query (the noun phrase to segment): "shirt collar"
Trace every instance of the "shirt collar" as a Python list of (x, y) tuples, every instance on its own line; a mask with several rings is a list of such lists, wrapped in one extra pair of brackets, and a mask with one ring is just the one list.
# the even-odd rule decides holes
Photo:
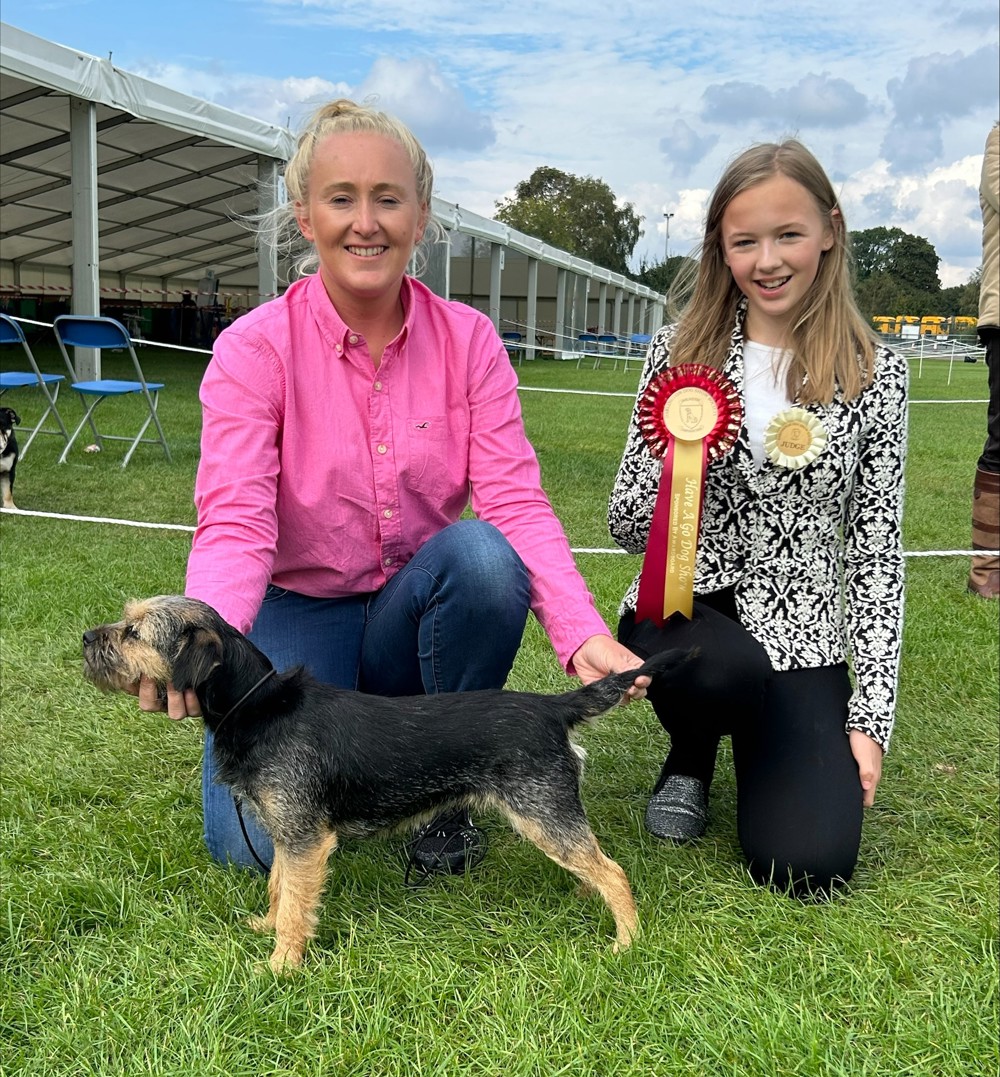
[[(318, 271), (309, 278), (307, 286), (309, 304), (321, 333), (337, 354), (343, 356), (346, 350), (352, 343), (349, 338), (354, 334), (350, 327), (341, 318), (327, 292)], [(413, 295), (412, 279), (408, 276), (403, 276), (400, 295), (404, 314), (403, 326), (396, 340), (396, 347), (404, 345), (413, 322), (415, 306)]]

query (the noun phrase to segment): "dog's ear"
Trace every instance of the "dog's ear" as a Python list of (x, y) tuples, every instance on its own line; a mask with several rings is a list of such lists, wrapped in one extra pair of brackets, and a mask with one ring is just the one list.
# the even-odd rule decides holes
[(186, 631), (180, 639), (178, 652), (173, 662), (172, 681), (175, 689), (182, 691), (189, 689), (198, 690), (208, 679), (214, 670), (222, 663), (223, 640), (217, 633), (208, 628), (193, 626)]

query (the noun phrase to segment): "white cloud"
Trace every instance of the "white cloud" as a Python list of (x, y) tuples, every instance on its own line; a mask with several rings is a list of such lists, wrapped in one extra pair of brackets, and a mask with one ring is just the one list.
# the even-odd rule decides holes
[(368, 76), (357, 90), (359, 98), (375, 97), (378, 107), (397, 116), (418, 132), (428, 152), (432, 154), (438, 149), (463, 149), (474, 152), (485, 149), (495, 141), (495, 134), (491, 117), (481, 112), (477, 112), (467, 105), (460, 90), (446, 78), (437, 62), (423, 58), (405, 61), (383, 56), (373, 64)]
[(843, 78), (834, 78), (825, 72), (819, 75), (805, 74), (796, 84), (770, 91), (765, 85), (733, 81), (708, 87), (703, 98), (702, 118), (707, 121), (730, 125), (739, 125), (750, 119), (787, 126), (843, 127), (856, 124), (866, 116), (870, 107), (866, 97)]
[(943, 128), (947, 122), (993, 105), (997, 98), (997, 88), (1000, 83), (1000, 47), (990, 43), (970, 53), (958, 51), (946, 55), (939, 53), (917, 57), (911, 60), (903, 77), (889, 79), (887, 93), (894, 111), (881, 146), (882, 156), (889, 160), (894, 169), (918, 168), (939, 159), (943, 151)]
[(878, 226), (897, 227), (930, 240), (942, 260), (939, 275), (945, 287), (964, 283), (981, 261), (981, 218), (978, 197), (978, 189), (982, 160), (981, 154), (967, 156), (953, 163), (932, 169), (925, 174), (900, 176), (894, 173), (886, 161), (881, 160), (854, 176), (845, 184), (841, 195), (849, 228), (857, 230)]
[(265, 78), (245, 73), (233, 73), (206, 66), (197, 68), (165, 63), (131, 67), (134, 73), (182, 92), (201, 98), (243, 114), (282, 126), (299, 127), (317, 107), (326, 101), (351, 94), (351, 87), (342, 82), (331, 82), (316, 76), (307, 77)]

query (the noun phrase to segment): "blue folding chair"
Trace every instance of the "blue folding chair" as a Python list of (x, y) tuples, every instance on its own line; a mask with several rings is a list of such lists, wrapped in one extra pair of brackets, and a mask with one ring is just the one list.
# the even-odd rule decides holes
[(652, 334), (638, 333), (634, 333), (629, 336), (627, 348), (625, 354), (625, 370), (628, 371), (628, 364), (631, 359), (637, 360), (640, 364), (644, 363), (646, 355), (647, 348), (652, 338)]
[[(34, 427), (21, 426), (20, 430), (31, 434), (19, 447), (19, 457), (23, 458), (36, 435), (40, 433), (61, 436), (68, 441), (69, 436), (57, 406), (60, 383), (65, 380), (64, 375), (44, 373), (40, 370), (19, 323), (5, 313), (0, 312), (0, 345), (20, 345), (30, 367), (30, 371), (0, 370), (0, 396), (12, 389), (36, 388), (41, 391), (46, 405), (41, 417)], [(44, 429), (50, 415), (55, 419), (59, 429)]]
[(600, 357), (607, 356), (613, 357), (614, 361), (614, 369), (617, 369), (618, 363), (618, 339), (615, 334), (605, 333), (599, 333), (597, 336), (598, 349), (600, 354), (598, 359), (595, 362), (595, 368), (600, 365)]
[(595, 368), (599, 362), (599, 348), (597, 335), (589, 332), (583, 332), (577, 335), (577, 341), (580, 348), (578, 355), (577, 369), (579, 369), (584, 357), (592, 356), (596, 357), (594, 363)]
[(522, 333), (515, 331), (503, 331), (502, 336), (504, 346), (512, 359), (516, 357), (519, 367), (524, 356), (524, 347), (522, 342), (524, 338)]
[[(65, 462), (72, 445), (84, 427), (89, 424), (97, 445), (101, 447), (104, 440), (121, 440), (131, 443), (121, 466), (125, 468), (139, 444), (160, 444), (169, 463), (172, 459), (157, 412), (159, 390), (164, 387), (163, 383), (146, 382), (130, 336), (124, 326), (113, 318), (96, 316), (62, 315), (55, 319), (53, 329), (69, 373), (72, 389), (79, 394), (85, 407), (84, 417), (71, 436), (58, 462)], [(72, 346), (97, 349), (114, 349), (126, 351), (130, 355), (136, 376), (135, 381), (104, 378), (90, 381), (78, 381), (67, 349)], [(107, 398), (130, 396), (142, 397), (148, 414), (136, 435), (100, 434), (94, 419), (95, 410)], [(150, 423), (154, 424), (158, 438), (143, 438)]]

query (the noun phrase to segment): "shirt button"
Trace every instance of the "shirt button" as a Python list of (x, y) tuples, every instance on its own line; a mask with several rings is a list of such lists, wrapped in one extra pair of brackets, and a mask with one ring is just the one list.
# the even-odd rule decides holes
[(335, 345), (335, 351), (340, 354), (343, 350), (342, 345), (338, 343), (338, 344)]
[(388, 519), (392, 518), (393, 514), (392, 510), (387, 508), (383, 512), (384, 518)]
[(377, 452), (383, 455), (387, 453), (388, 449), (387, 445), (383, 444), (377, 445)]
[(353, 334), (349, 336), (349, 343), (353, 344), (357, 344), (359, 339), (357, 335)]
[(388, 567), (392, 565), (394, 560), (390, 557), (384, 560), (384, 565)]
[(376, 381), (374, 384), (374, 389), (377, 391), (381, 391), (382, 387), (382, 385), (381, 381)]

